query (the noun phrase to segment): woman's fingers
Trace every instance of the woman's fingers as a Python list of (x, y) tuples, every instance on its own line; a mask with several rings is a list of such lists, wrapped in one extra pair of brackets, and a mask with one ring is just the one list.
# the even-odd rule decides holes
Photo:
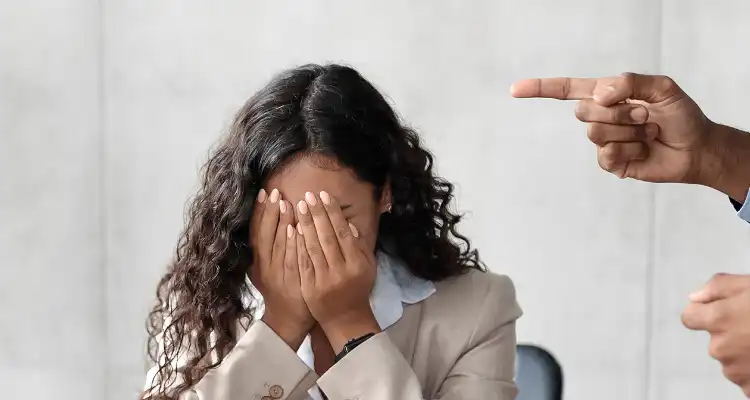
[(376, 265), (376, 258), (374, 254), (371, 250), (366, 248), (366, 243), (364, 240), (360, 240), (360, 235), (359, 231), (353, 223), (347, 223), (347, 227), (351, 233), (351, 239), (348, 239), (350, 243), (347, 247), (349, 250), (346, 257), (364, 257), (370, 265)]
[[(268, 197), (261, 203), (260, 218), (256, 232), (255, 242), (256, 250), (260, 258), (262, 264), (266, 264), (270, 263), (272, 259), (272, 253), (278, 225), (280, 211), (278, 203), (280, 196), (278, 189), (274, 189)], [(258, 199), (261, 200), (260, 194)]]
[[(272, 262), (270, 263), (276, 267), (282, 266), (285, 260), (285, 255), (287, 247), (287, 227), (294, 222), (294, 217), (291, 208), (291, 204), (279, 198), (278, 201), (279, 221), (277, 225), (276, 233), (273, 245)], [(269, 207), (273, 207), (272, 203)]]
[(264, 189), (261, 188), (258, 193), (256, 197), (256, 201), (253, 208), (253, 213), (251, 217), (249, 231), (250, 237), (252, 240), (250, 244), (254, 249), (257, 245), (258, 232), (259, 230), (261, 221), (264, 213), (266, 202), (268, 196)]
[(306, 252), (309, 256), (315, 269), (319, 271), (327, 270), (328, 264), (322, 247), (318, 237), (314, 221), (307, 202), (303, 200), (297, 203), (297, 216), (299, 223), (300, 231), (304, 237)]
[(337, 236), (332, 225), (325, 207), (321, 199), (311, 192), (305, 193), (305, 200), (310, 211), (313, 221), (318, 240), (328, 263), (327, 264), (329, 267), (343, 264), (344, 260)]
[(324, 191), (320, 193), (320, 198), (330, 223), (331, 229), (339, 248), (345, 259), (349, 259), (356, 254), (356, 248), (355, 239), (359, 237), (359, 233), (353, 225), (349, 224), (344, 216), (337, 199)]
[[(298, 285), (300, 284), (300, 276), (298, 255), (297, 246), (297, 232), (292, 224), (286, 224), (285, 235), (286, 240), (285, 241), (286, 248), (285, 248), (283, 268), (284, 270), (284, 277), (287, 282)], [(289, 213), (292, 212), (290, 203)]]
[(297, 227), (297, 231), (294, 235), (296, 239), (296, 244), (297, 264), (299, 272), (301, 284), (303, 287), (314, 284), (315, 276), (315, 269), (307, 251), (304, 235), (302, 233), (302, 227), (298, 223)]

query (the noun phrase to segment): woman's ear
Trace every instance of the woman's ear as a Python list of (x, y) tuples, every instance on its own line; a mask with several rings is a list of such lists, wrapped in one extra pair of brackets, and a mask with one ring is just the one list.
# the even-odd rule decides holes
[(386, 213), (391, 212), (392, 206), (392, 193), (391, 188), (390, 179), (387, 179), (385, 183), (381, 192), (380, 207), (381, 213)]

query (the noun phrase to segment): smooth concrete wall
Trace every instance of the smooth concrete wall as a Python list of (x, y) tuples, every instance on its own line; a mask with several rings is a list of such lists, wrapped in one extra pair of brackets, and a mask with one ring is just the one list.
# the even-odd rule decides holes
[(99, 63), (101, 43), (99, 9), (95, 1), (68, 0), (3, 2), (0, 6), (0, 269), (0, 385), (4, 399), (102, 399), (106, 392), (105, 373), (108, 365), (105, 290), (104, 236), (101, 191), (102, 170), (101, 87)]
[[(507, 88), (514, 80), (529, 76), (610, 75), (625, 71), (671, 74), (716, 119), (750, 129), (743, 93), (750, 83), (744, 52), (750, 6), (741, 1), (549, 1), (322, 2), (178, 1), (115, 0), (38, 2), (6, 2), (0, 10), (0, 26), (10, 26), (12, 35), (0, 35), (0, 162), (3, 170), (0, 228), (3, 263), (11, 278), (0, 281), (0, 316), (14, 327), (0, 343), (0, 380), (23, 398), (49, 398), (50, 380), (71, 389), (57, 398), (78, 398), (81, 391), (92, 398), (133, 399), (143, 382), (144, 317), (153, 300), (155, 284), (171, 255), (183, 223), (184, 205), (197, 186), (197, 170), (238, 107), (278, 70), (309, 62), (344, 62), (357, 68), (380, 88), (435, 153), (439, 172), (457, 184), (458, 208), (468, 214), (463, 228), (492, 270), (513, 277), (525, 314), (519, 323), (519, 340), (544, 345), (558, 357), (565, 370), (566, 399), (659, 400), (742, 399), (740, 391), (723, 380), (719, 365), (707, 356), (708, 336), (683, 329), (678, 317), (689, 293), (718, 271), (749, 272), (748, 228), (735, 217), (725, 197), (697, 187), (655, 186), (618, 179), (600, 170), (582, 124), (573, 118), (574, 103), (509, 99)], [(35, 385), (31, 397), (21, 390), (28, 383)]]

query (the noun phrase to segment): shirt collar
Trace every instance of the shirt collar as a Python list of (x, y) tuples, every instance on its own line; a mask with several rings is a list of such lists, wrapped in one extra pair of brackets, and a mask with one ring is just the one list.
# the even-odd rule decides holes
[[(408, 269), (403, 261), (395, 257), (380, 251), (376, 254), (377, 262), (377, 273), (374, 285), (370, 295), (370, 304), (374, 315), (381, 329), (384, 330), (396, 323), (403, 316), (403, 304), (413, 304), (423, 301), (433, 294), (436, 290), (434, 283), (430, 281), (414, 276)], [(262, 317), (264, 310), (263, 298), (259, 291), (252, 284), (248, 276), (246, 279), (246, 284), (249, 290), (249, 294), (243, 298), (243, 304), (247, 307), (254, 306), (255, 310), (253, 316), (256, 321)], [(298, 356), (314, 371), (314, 358), (308, 336), (298, 351)]]

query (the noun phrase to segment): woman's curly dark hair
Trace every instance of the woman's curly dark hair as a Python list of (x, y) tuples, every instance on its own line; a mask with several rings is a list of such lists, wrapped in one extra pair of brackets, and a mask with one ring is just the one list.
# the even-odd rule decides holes
[(238, 321), (252, 322), (252, 311), (242, 301), (248, 290), (245, 279), (253, 258), (248, 229), (256, 195), (264, 182), (286, 162), (302, 154), (326, 155), (354, 171), (359, 178), (374, 185), (378, 196), (385, 184), (390, 184), (392, 193), (392, 212), (381, 216), (379, 240), (389, 239), (389, 252), (403, 260), (414, 275), (435, 282), (474, 269), (485, 270), (476, 251), (455, 228), (461, 217), (449, 210), (454, 186), (433, 173), (433, 156), (421, 145), (417, 133), (403, 125), (384, 97), (354, 69), (338, 65), (308, 65), (282, 73), (251, 98), (239, 111), (227, 136), (222, 139), (204, 167), (201, 187), (189, 208), (185, 229), (179, 241), (174, 260), (158, 284), (156, 304), (150, 313), (147, 326), (149, 355), (154, 365), (150, 386), (141, 397), (148, 399), (173, 399), (192, 386), (211, 369), (218, 366), (237, 341), (235, 328)]

